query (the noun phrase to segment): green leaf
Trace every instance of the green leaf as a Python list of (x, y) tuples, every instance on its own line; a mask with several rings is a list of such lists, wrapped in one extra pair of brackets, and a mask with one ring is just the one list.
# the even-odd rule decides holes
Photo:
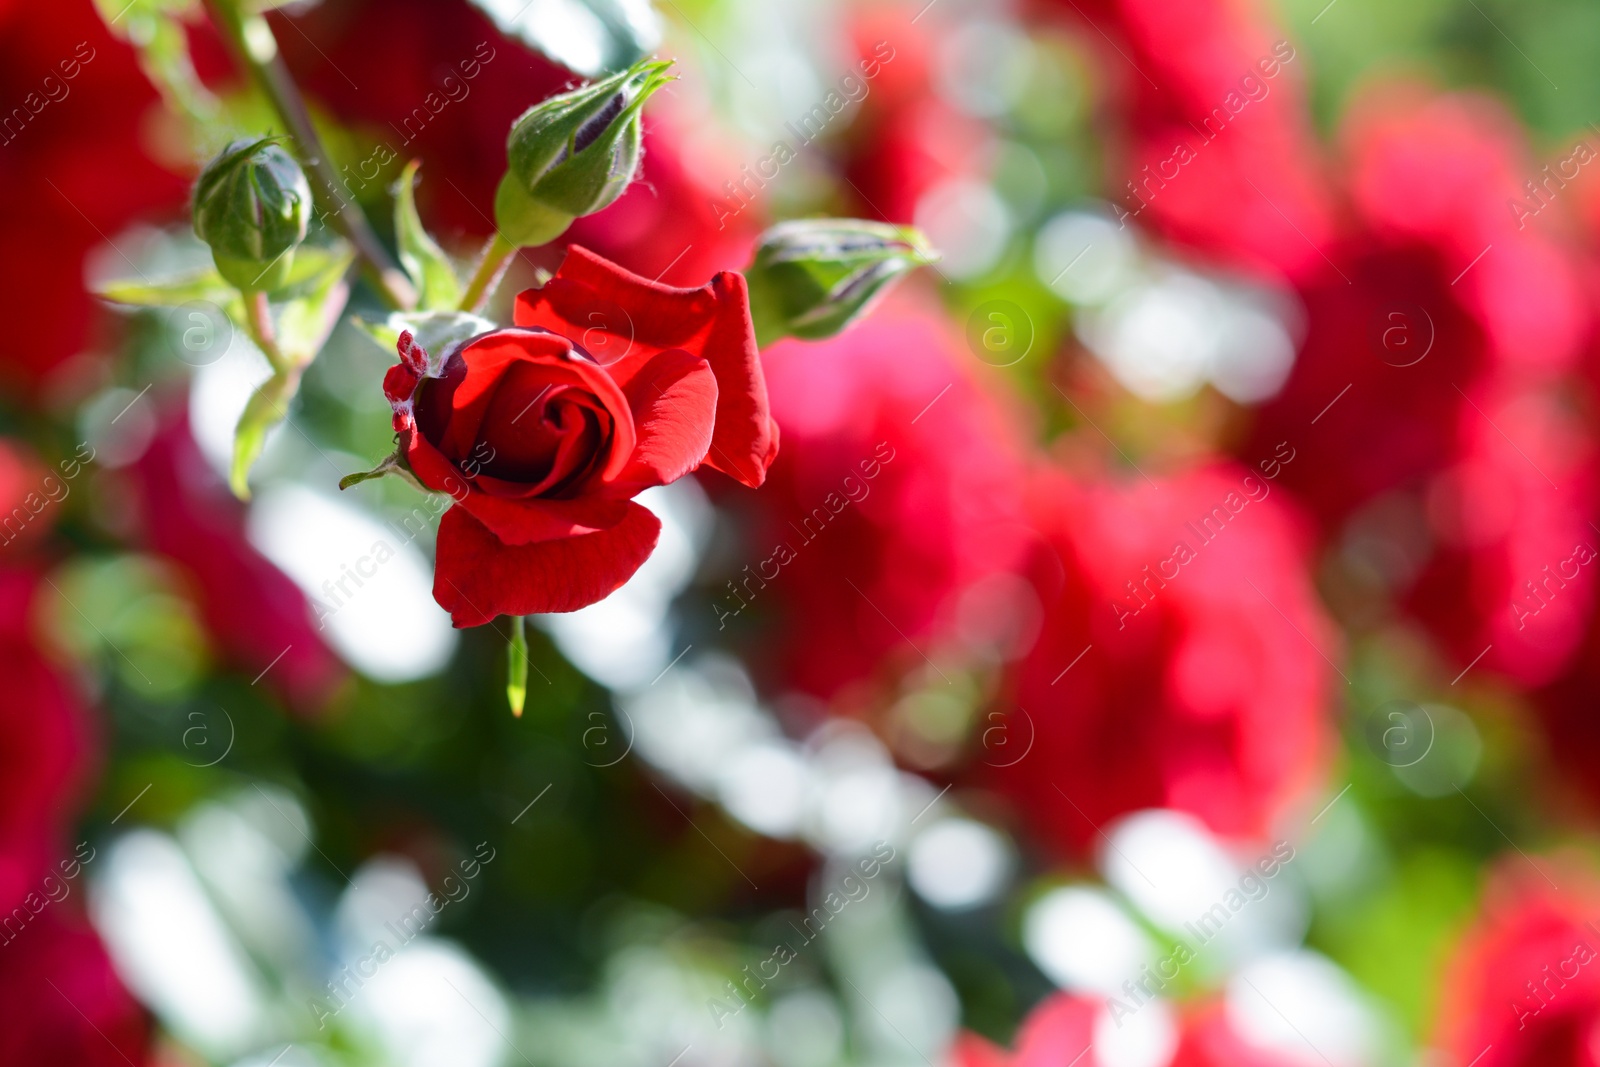
[(268, 431), (286, 417), (288, 404), (297, 392), (299, 380), (299, 369), (286, 368), (264, 382), (250, 398), (237, 424), (229, 480), (230, 488), (240, 500), (249, 500), (248, 474), (263, 450)]
[(94, 0), (97, 10), (111, 32), (134, 47), (142, 70), (172, 108), (200, 127), (214, 123), (220, 110), (219, 101), (202, 82), (193, 65), (185, 23), (195, 21), (201, 14), (200, 0)]
[[(196, 301), (206, 301), (223, 307), (238, 323), (244, 320), (237, 290), (223, 278), (214, 265), (201, 269), (155, 279), (145, 278), (115, 280), (99, 284), (96, 294), (111, 302), (144, 307), (173, 307)], [(341, 240), (327, 245), (307, 244), (298, 249), (284, 287), (275, 297), (288, 299), (324, 291), (348, 270), (354, 258), (353, 248)]]
[(348, 272), (355, 258), (354, 249), (345, 241), (339, 239), (326, 244), (304, 244), (297, 249), (283, 286), (272, 294), (274, 300), (286, 300), (325, 292)]
[(195, 301), (205, 301), (224, 306), (237, 299), (237, 293), (221, 276), (213, 266), (202, 270), (155, 280), (142, 278), (135, 280), (124, 279), (101, 284), (96, 292), (103, 298), (117, 303), (148, 307), (172, 307)]
[(415, 186), (420, 160), (412, 160), (400, 176), (395, 203), (395, 230), (401, 264), (410, 276), (419, 294), (418, 309), (425, 311), (455, 308), (461, 301), (462, 287), (449, 258), (427, 232), (421, 221), (415, 205)]

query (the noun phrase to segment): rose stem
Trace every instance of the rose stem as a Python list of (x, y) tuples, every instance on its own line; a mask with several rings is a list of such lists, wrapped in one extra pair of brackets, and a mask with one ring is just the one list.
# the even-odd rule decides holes
[(513, 715), (518, 718), (522, 715), (525, 701), (529, 660), (524, 617), (520, 615), (510, 615), (511, 633), (508, 654), (507, 696)]
[(339, 184), (304, 103), (279, 52), (269, 24), (262, 15), (242, 15), (237, 6), (239, 0), (205, 0), (213, 21), (237, 58), (249, 72), (291, 135), (291, 148), (301, 163), (315, 175), (316, 197), (324, 202), (336, 227), (351, 241), (364, 263), (366, 273), (383, 298), (393, 308), (413, 308), (417, 297), (408, 277), (391, 258), (358, 205)]
[(518, 249), (497, 230), (485, 246), (474, 273), (462, 298), (459, 310), (475, 313), (490, 298), (504, 275)]
[(268, 295), (264, 291), (256, 290), (243, 294), (247, 326), (251, 337), (267, 358), (275, 373), (282, 373), (289, 366), (276, 342), (275, 332), (270, 315)]

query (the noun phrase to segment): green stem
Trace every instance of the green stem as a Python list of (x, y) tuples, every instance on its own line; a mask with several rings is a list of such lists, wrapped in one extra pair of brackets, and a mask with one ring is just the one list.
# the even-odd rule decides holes
[(523, 712), (527, 688), (527, 679), (529, 660), (524, 617), (519, 614), (510, 617), (511, 635), (508, 651), (507, 696), (513, 715), (519, 718)]
[(391, 258), (358, 205), (339, 182), (292, 77), (279, 52), (270, 27), (262, 15), (244, 15), (237, 7), (238, 0), (205, 0), (213, 21), (237, 58), (250, 73), (291, 136), (290, 149), (315, 178), (315, 194), (335, 226), (352, 244), (363, 261), (365, 272), (387, 303), (396, 308), (412, 308), (416, 303), (416, 292), (408, 277)]
[(258, 290), (242, 294), (246, 313), (246, 324), (252, 339), (266, 356), (275, 373), (280, 374), (287, 370), (288, 364), (277, 344), (275, 331), (271, 317), (269, 300), (265, 292)]
[(459, 309), (463, 311), (476, 312), (486, 303), (499, 283), (518, 249), (497, 231), (485, 246), (474, 273), (462, 298)]

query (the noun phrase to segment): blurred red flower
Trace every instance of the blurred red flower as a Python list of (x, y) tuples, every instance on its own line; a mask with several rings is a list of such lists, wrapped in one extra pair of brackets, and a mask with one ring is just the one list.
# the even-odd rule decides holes
[(1184, 1019), (1178, 1050), (1167, 1067), (1305, 1067), (1310, 1056), (1289, 1056), (1280, 1051), (1264, 1049), (1243, 1038), (1230, 1020), (1225, 1004), (1212, 1001), (1193, 1010)]
[(431, 359), (403, 333), (398, 364), (384, 379), (403, 455), (411, 471), (426, 485), (456, 501), (440, 523), (434, 594), (458, 627), (482, 625), (498, 615), (572, 611), (603, 598), (626, 581), (653, 551), (661, 525), (654, 515), (631, 499), (644, 489), (669, 483), (704, 464), (759, 487), (777, 448), (742, 275), (724, 272), (700, 289), (673, 289), (631, 274), (575, 245), (547, 285), (518, 296), (515, 327), (482, 334)]
[(1589, 866), (1573, 857), (1544, 857), (1537, 868), (1525, 857), (1507, 856), (1489, 878), (1478, 917), (1462, 939), (1447, 970), (1434, 1044), (1462, 1064), (1475, 1062), (1478, 1067), (1594, 1067), (1600, 1063), (1600, 935), (1593, 924), (1600, 915), (1600, 883)]
[[(89, 743), (85, 710), (70, 683), (43, 655), (33, 629), (34, 605), (44, 585), (38, 573), (0, 569), (0, 678), (4, 678), (8, 696), (0, 713), (0, 915), (8, 915), (34, 894), (36, 903), (44, 891), (39, 882), (65, 850), (65, 836), (70, 817), (69, 804), (84, 775)], [(8, 927), (0, 936), (9, 939), (16, 933)]]
[(253, 677), (260, 676), (298, 711), (318, 710), (345, 672), (317, 633), (308, 601), (291, 580), (251, 546), (246, 538), (244, 509), (207, 465), (190, 434), (184, 414), (169, 410), (152, 444), (127, 474), (136, 499), (134, 540), (153, 551), (165, 555), (194, 578), (191, 591), (197, 599), (208, 632), (230, 664)]
[[(1273, 480), (1241, 468), (1218, 464), (1150, 482), (1076, 485), (1061, 473), (1045, 473), (1034, 493), (1034, 522), (1043, 540), (1029, 568), (1045, 610), (1041, 637), (1015, 670), (1010, 687), (1016, 707), (1004, 723), (1008, 743), (1029, 754), (986, 775), (996, 789), (1013, 797), (1045, 836), (1072, 853), (1086, 848), (1109, 819), (1136, 810), (1159, 806), (1190, 812), (1224, 836), (1265, 836), (1275, 819), (1319, 785), (1332, 742), (1329, 707), (1339, 641), (1307, 578), (1307, 531), (1294, 506), (1273, 495)], [(1295, 459), (1291, 448), (1263, 462), (1268, 473)]]
[(15, 942), (3, 947), (5, 966), (0, 969), (0, 1062), (8, 1064), (48, 1064), (61, 1067), (126, 1067), (146, 1062), (148, 1030), (143, 1012), (121, 985), (99, 940), (79, 920), (62, 915), (63, 904), (50, 906)]
[(934, 19), (907, 26), (903, 12), (891, 6), (856, 14), (851, 33), (860, 62), (875, 75), (863, 81), (865, 94), (859, 111), (838, 144), (843, 176), (861, 203), (859, 210), (867, 216), (900, 223), (912, 223), (922, 197), (941, 182), (986, 173), (993, 153), (994, 134), (984, 123), (955, 109), (936, 89), (941, 38)]
[[(1592, 533), (1585, 520), (1596, 504), (1593, 434), (1585, 427), (1584, 392), (1570, 375), (1594, 324), (1580, 289), (1581, 264), (1573, 250), (1540, 229), (1521, 227), (1506, 198), (1532, 170), (1516, 123), (1494, 102), (1400, 85), (1357, 104), (1347, 122), (1349, 189), (1356, 236), (1327, 249), (1338, 269), (1300, 287), (1307, 312), (1307, 339), (1284, 391), (1260, 409), (1242, 454), (1251, 454), (1286, 436), (1304, 442), (1305, 459), (1284, 477), (1362, 576), (1435, 632), (1460, 668), (1486, 652), (1481, 666), (1529, 685), (1551, 680), (1571, 657), (1593, 601), (1592, 580), (1582, 567), (1568, 566), (1550, 580), (1544, 568), (1560, 568)], [(1427, 197), (1402, 195), (1424, 187)]]
[(717, 595), (716, 612), (723, 629), (750, 604), (760, 616), (774, 603), (778, 625), (763, 631), (759, 649), (772, 682), (826, 698), (881, 669), (921, 668), (965, 628), (969, 639), (982, 643), (1014, 620), (1006, 575), (1022, 544), (1023, 423), (958, 349), (939, 318), (908, 300), (893, 300), (844, 334), (820, 343), (779, 342), (763, 353), (774, 413), (784, 433), (784, 448), (763, 491), (748, 501), (750, 560)]
[[(1040, 1002), (1020, 1024), (1011, 1053), (965, 1030), (957, 1036), (950, 1053), (951, 1067), (1105, 1067), (1115, 1059), (1110, 1055), (1102, 1055), (1106, 1023), (1115, 1032), (1118, 1022), (1099, 999), (1058, 993)], [(1304, 1061), (1259, 1048), (1240, 1037), (1230, 1023), (1221, 1005), (1210, 1005), (1181, 1020), (1176, 1047), (1166, 1067), (1296, 1067)]]
[(1083, 41), (1101, 53), (1102, 73), (1110, 86), (1117, 128), (1128, 131), (1124, 161), (1107, 191), (1125, 218), (1134, 218), (1170, 239), (1238, 267), (1296, 278), (1323, 270), (1322, 248), (1332, 239), (1336, 223), (1303, 90), (1304, 60), (1271, 22), (1261, 3), (1220, 0), (1174, 3), (1169, 0), (1059, 0), (1051, 6), (1071, 19), (1090, 24)]
[(16, 3), (0, 7), (0, 258), (0, 284), (11, 307), (28, 309), (28, 314), (11, 316), (0, 355), (12, 387), (35, 387), (52, 368), (89, 347), (103, 319), (83, 283), (85, 258), (139, 216), (181, 208), (187, 195), (183, 180), (153, 160), (149, 147), (155, 136), (150, 119), (157, 96), (140, 71), (129, 47), (111, 37), (89, 0), (56, 0), (50, 4)]
[(951, 1050), (952, 1067), (1056, 1067), (1065, 1063), (1093, 1067), (1099, 1062), (1096, 1054), (1089, 1052), (1093, 1044), (1096, 1018), (1103, 1012), (1103, 1005), (1096, 999), (1057, 993), (1040, 1002), (1020, 1024), (1014, 1040), (1014, 1051), (1009, 1052), (966, 1030), (958, 1035)]

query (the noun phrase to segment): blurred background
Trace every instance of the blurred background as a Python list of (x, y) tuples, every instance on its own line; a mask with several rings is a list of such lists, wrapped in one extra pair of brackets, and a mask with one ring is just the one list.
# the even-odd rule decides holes
[[(335, 331), (265, 450), (248, 504), (225, 488), (233, 426), (268, 364), (213, 303), (129, 312), (89, 295), (104, 280), (155, 278), (206, 258), (188, 225), (187, 183), (221, 145), (270, 121), (191, 0), (4, 0), (0, 14), (0, 853), (0, 1063), (476, 1067), (918, 1067), (1490, 1067), (1600, 1064), (1600, 788), (1596, 268), (1600, 239), (1600, 9), (1579, 0), (803, 0), (331, 0), (283, 5), (268, 17), (348, 188), (381, 220), (405, 163), (421, 159), (421, 215), (464, 262), (484, 240), (512, 118), (562, 87), (653, 53), (676, 58), (680, 79), (649, 104), (642, 181), (566, 236), (643, 275), (688, 287), (745, 264), (770, 223), (825, 213), (916, 224), (943, 254), (845, 335), (763, 353), (783, 451), (758, 492), (711, 473), (642, 496), (665, 524), (660, 548), (632, 582), (593, 608), (535, 620), (527, 714), (505, 709), (505, 624), (457, 632), (430, 595), (434, 503), (394, 479), (335, 490), (391, 448), (385, 353), (348, 321)], [(492, 312), (560, 260), (553, 247), (522, 253)], [(351, 314), (382, 312), (358, 286)]]

